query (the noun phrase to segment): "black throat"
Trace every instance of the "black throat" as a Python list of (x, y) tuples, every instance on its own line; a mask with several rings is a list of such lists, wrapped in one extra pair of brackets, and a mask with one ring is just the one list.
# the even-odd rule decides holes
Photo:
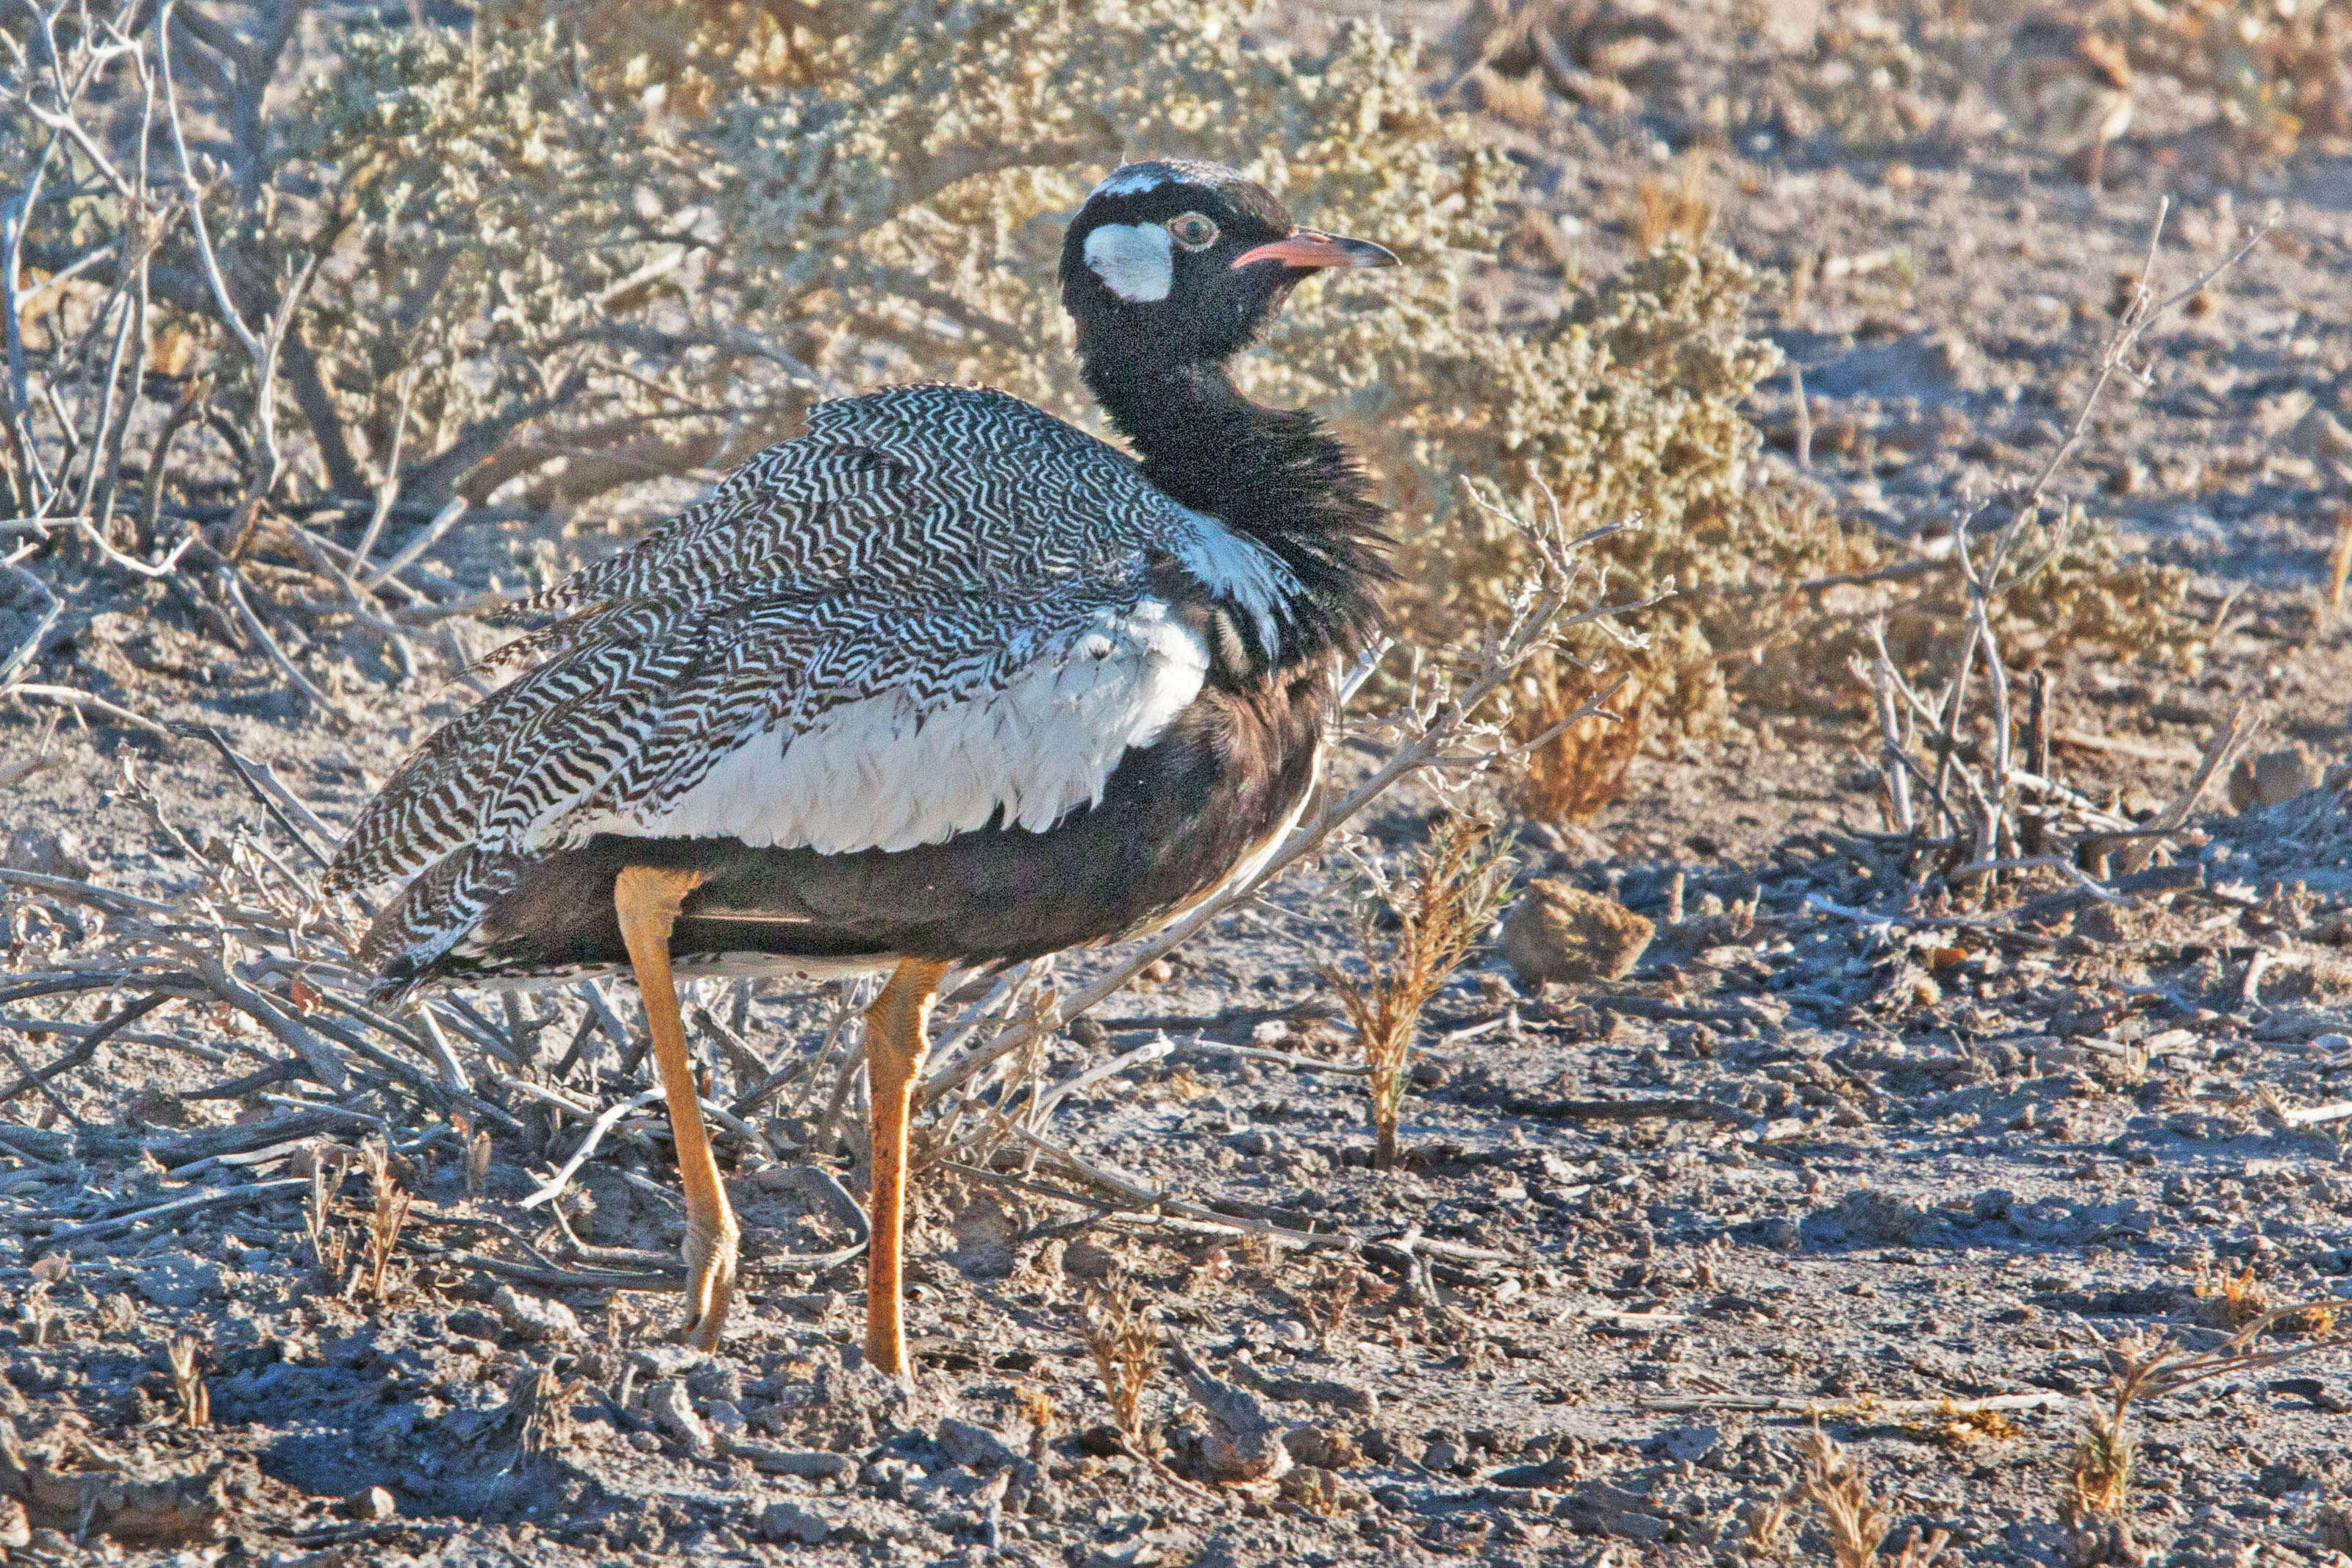
[(1378, 591), (1394, 576), (1384, 557), (1383, 510), (1371, 499), (1366, 477), (1350, 454), (1307, 412), (1265, 409), (1243, 397), (1216, 362), (1154, 363), (1081, 340), (1084, 377), (1117, 427), (1140, 452), (1145, 476), (1183, 506), (1208, 514), (1275, 552), (1296, 575), (1304, 591), (1291, 608), (1291, 631), (1276, 662), (1287, 663), (1331, 650), (1352, 654), (1387, 624)]

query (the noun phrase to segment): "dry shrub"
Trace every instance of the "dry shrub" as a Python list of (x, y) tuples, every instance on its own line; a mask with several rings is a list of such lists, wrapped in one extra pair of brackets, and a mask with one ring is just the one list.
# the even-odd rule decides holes
[[(1699, 165), (1652, 189), (1636, 226), (1660, 245), (1612, 277), (1562, 289), (1549, 324), (1497, 326), (1465, 303), (1465, 285), (1528, 206), (1503, 148), (1428, 93), (1416, 44), (1352, 21), (1318, 55), (1283, 53), (1255, 29), (1244, 0), (1134, 0), (1077, 7), (1034, 0), (854, 0), (655, 7), (520, 0), (463, 26), (306, 23), (300, 51), (198, 61), (213, 46), (174, 31), (190, 121), (255, 126), (236, 173), (206, 187), (207, 224), (259, 300), (317, 257), (275, 399), (264, 404), (210, 298), (184, 222), (154, 235), (153, 388), (128, 400), (122, 475), (166, 542), (262, 481), (244, 425), (281, 401), (285, 465), (269, 504), (355, 541), (397, 453), (398, 509), (386, 545), (457, 497), (518, 528), (463, 524), (443, 549), (542, 579), (564, 564), (549, 522), (615, 528), (670, 507), (795, 424), (814, 396), (932, 377), (997, 384), (1087, 424), (1097, 417), (1077, 378), (1054, 275), (1064, 225), (1091, 183), (1126, 154), (1221, 157), (1264, 181), (1305, 221), (1381, 239), (1409, 263), (1401, 272), (1311, 280), (1236, 372), (1254, 397), (1320, 412), (1362, 450), (1396, 512), (1405, 623), (1425, 646), (1452, 646), (1493, 618), (1527, 568), (1521, 536), (1463, 504), (1455, 476), (1491, 477), (1514, 505), (1557, 494), (1573, 530), (1641, 520), (1599, 549), (1628, 597), (1678, 587), (1632, 663), (1654, 741), (1703, 734), (1728, 716), (1732, 675), (1786, 702), (1841, 685), (1844, 652), (1822, 637), (1824, 606), (1785, 585), (1875, 564), (1878, 552), (1797, 494), (1755, 482), (1759, 437), (1741, 405), (1780, 358), (1746, 329), (1759, 275), (1705, 233)], [(130, 219), (79, 145), (58, 140), (58, 170), (24, 225), (27, 271), (53, 273), (116, 236)], [(61, 472), (69, 440), (42, 411), (96, 374), (76, 349), (110, 294), (95, 273), (58, 287), (59, 337), (31, 345), (31, 443)], [(2158, 633), (2127, 572), (2088, 559), (2049, 575), (2121, 583), (2112, 614), (2052, 607), (2064, 635), (2137, 650)], [(1658, 37), (1552, 8), (1576, 72), (1632, 80)], [(271, 565), (310, 570), (291, 541), (246, 515), (238, 536)], [(26, 162), (50, 133), (26, 118), (0, 116), (0, 162)], [(101, 71), (92, 94), (136, 100), (136, 83)]]
[(1130, 1453), (1149, 1458), (1154, 1446), (1143, 1413), (1144, 1397), (1160, 1365), (1159, 1312), (1129, 1279), (1118, 1278), (1087, 1293), (1084, 1321), (1086, 1343), (1097, 1364), (1112, 1417)]
[(1800, 139), (1826, 131), (1853, 148), (1913, 143), (1943, 129), (1962, 95), (1972, 43), (1981, 47), (1967, 5), (1927, 3), (1889, 7), (1865, 0), (1823, 0), (1811, 31), (1780, 37), (1783, 51), (1738, 91), (1726, 109), (1735, 135), (1753, 126)]
[(1356, 920), (1365, 973), (1360, 977), (1328, 967), (1324, 971), (1356, 1031), (1358, 1050), (1367, 1067), (1376, 1141), (1374, 1167), (1391, 1169), (1398, 1155), (1397, 1132), (1410, 1054), (1423, 1009), (1480, 940), (1507, 893), (1512, 862), (1507, 849), (1490, 846), (1494, 823), (1480, 815), (1449, 814), (1433, 825), (1427, 845), (1412, 859), (1401, 885), (1373, 862), (1363, 862), (1364, 884)]
[(2129, 5), (1984, 5), (1937, 0), (1887, 5), (1880, 0), (1827, 0), (1814, 10), (1819, 25), (1777, 40), (1781, 51), (1734, 87), (1722, 114), (1735, 141), (1752, 129), (1802, 138), (1826, 131), (1854, 148), (1914, 143), (1923, 135), (1972, 136), (1990, 130), (1970, 84), (1985, 89), (2011, 122), (2030, 119), (2004, 89), (2017, 63), (2020, 19), (2083, 24), (2091, 63), (2112, 58), (2123, 78), (2165, 76), (2213, 98), (2228, 143), (2242, 154), (2281, 157), (2315, 138), (2336, 150), (2352, 132), (2352, 3), (2336, 0), (2133, 0)]
[(1541, 821), (1588, 822), (1620, 795), (1627, 770), (1642, 747), (1648, 705), (1638, 685), (1630, 681), (1610, 699), (1614, 718), (1597, 714), (1562, 725), (1614, 681), (1614, 677), (1558, 656), (1532, 662), (1513, 715), (1513, 737), (1523, 743), (1550, 735), (1528, 750), (1517, 789), (1518, 805), (1529, 819)]

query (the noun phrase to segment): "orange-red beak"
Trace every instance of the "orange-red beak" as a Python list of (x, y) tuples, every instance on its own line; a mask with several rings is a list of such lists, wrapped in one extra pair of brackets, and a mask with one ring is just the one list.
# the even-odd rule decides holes
[(1340, 267), (1373, 267), (1399, 266), (1399, 258), (1385, 247), (1370, 242), (1301, 229), (1283, 239), (1256, 246), (1237, 256), (1231, 265), (1235, 269), (1262, 261), (1278, 261), (1287, 267), (1304, 270)]

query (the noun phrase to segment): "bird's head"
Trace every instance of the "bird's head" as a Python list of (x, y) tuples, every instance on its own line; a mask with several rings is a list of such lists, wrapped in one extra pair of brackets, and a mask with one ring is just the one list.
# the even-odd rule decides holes
[(1224, 166), (1171, 160), (1126, 163), (1095, 188), (1067, 230), (1059, 268), (1064, 303), (1079, 327), (1081, 351), (1113, 350), (1128, 361), (1174, 364), (1223, 361), (1251, 342), (1295, 284), (1324, 268), (1395, 266), (1398, 257), (1380, 245), (1297, 227), (1280, 204), (1263, 187)]

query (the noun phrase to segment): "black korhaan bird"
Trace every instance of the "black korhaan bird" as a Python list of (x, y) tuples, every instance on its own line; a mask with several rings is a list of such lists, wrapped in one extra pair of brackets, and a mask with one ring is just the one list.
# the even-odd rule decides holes
[(866, 1017), (873, 1129), (867, 1355), (878, 1369), (905, 1374), (898, 1272), (907, 1120), (932, 999), (950, 967), (986, 967), (1154, 927), (1262, 862), (1307, 803), (1341, 674), (1380, 625), (1381, 515), (1349, 455), (1308, 415), (1255, 406), (1224, 372), (1299, 279), (1318, 268), (1393, 265), (1381, 246), (1297, 228), (1269, 193), (1224, 167), (1156, 161), (1123, 166), (1094, 190), (1066, 233), (1060, 277), (1087, 381), (1141, 462), (1012, 396), (926, 385), (819, 404), (803, 434), (764, 451), (681, 517), (523, 607), (555, 618), (501, 652), (525, 673), (432, 736), (363, 813), (328, 873), (331, 889), (405, 884), (369, 931), (362, 957), (392, 990), (428, 982), (514, 985), (630, 966), (642, 989), (688, 1204), (687, 1340), (716, 1344), (733, 1288), (738, 1232), (709, 1149), (676, 998), (673, 973), (892, 974)]

